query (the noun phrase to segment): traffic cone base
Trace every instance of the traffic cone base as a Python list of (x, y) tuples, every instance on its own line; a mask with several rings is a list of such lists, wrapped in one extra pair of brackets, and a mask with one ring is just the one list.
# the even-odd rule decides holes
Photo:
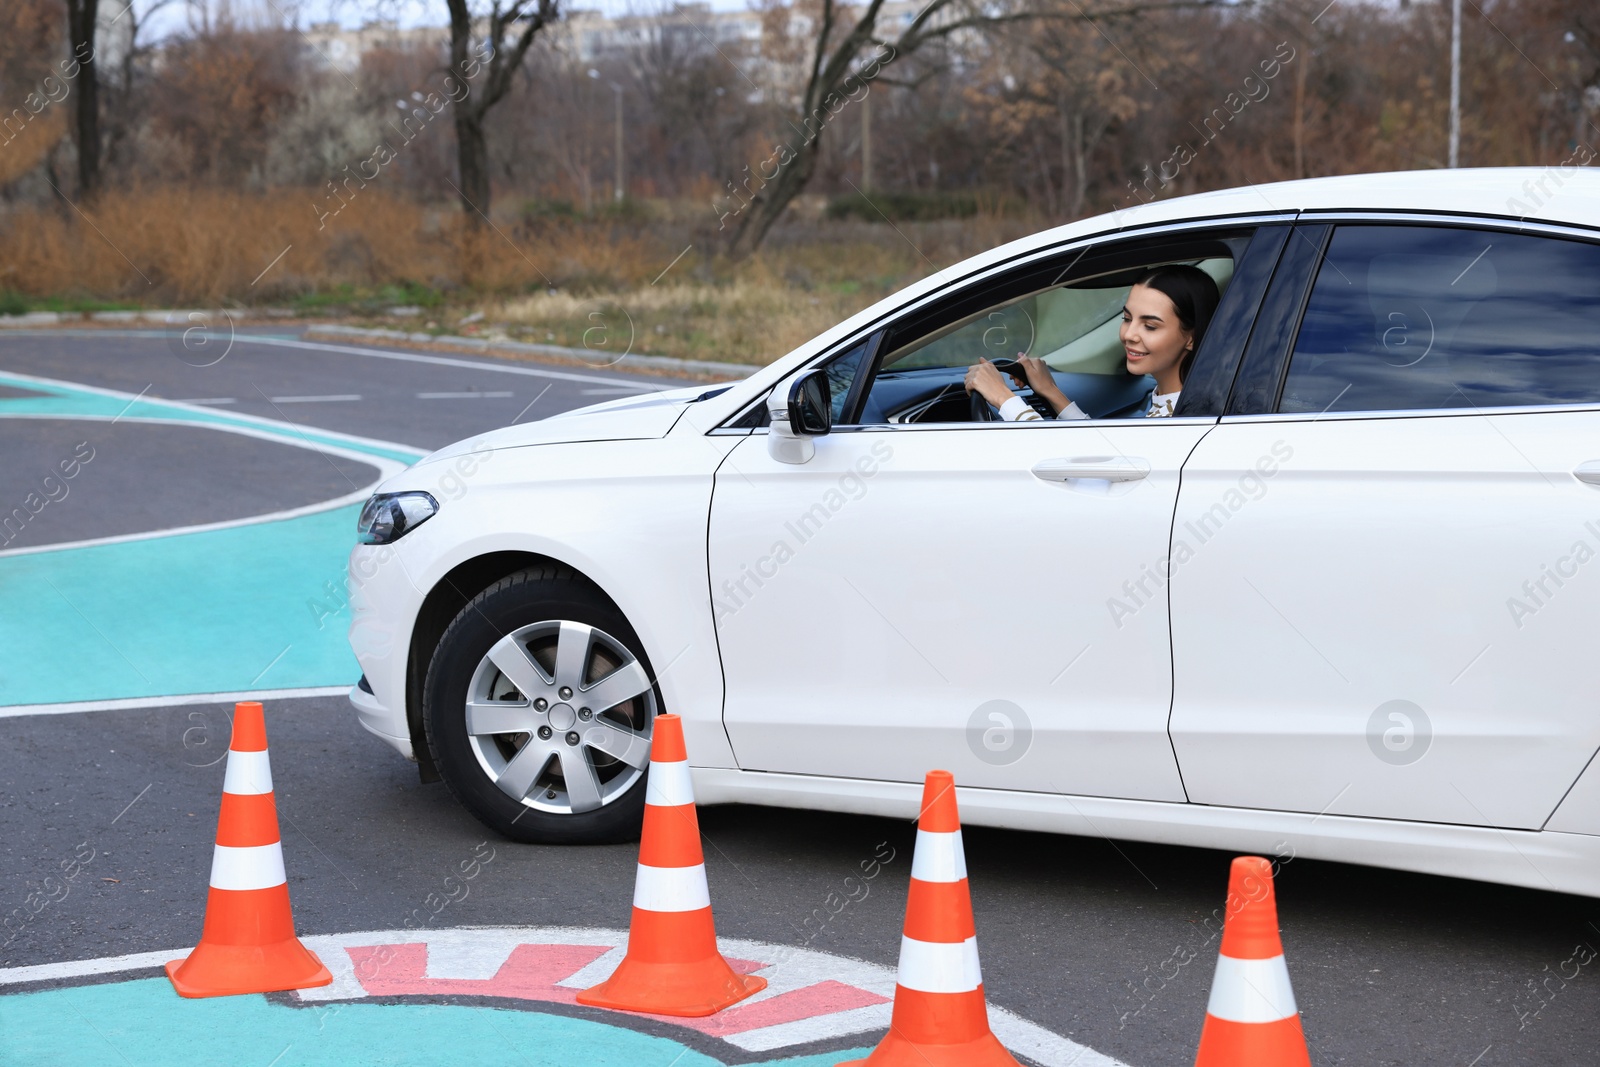
[(680, 717), (669, 714), (656, 716), (630, 930), (624, 958), (609, 979), (575, 995), (580, 1005), (680, 1017), (706, 1017), (766, 988), (765, 978), (737, 974), (718, 951)]
[(1019, 1067), (1017, 1061), (991, 1032), (965, 1043), (933, 1045), (909, 1041), (892, 1028), (866, 1059), (842, 1062), (836, 1067)]
[[(308, 989), (333, 982), (333, 977), (317, 956), (294, 936), (293, 925), (281, 921), (226, 923), (210, 917), (239, 912), (216, 899), (220, 893), (229, 893), (229, 889), (211, 889), (211, 896), (206, 903), (206, 925), (197, 948), (184, 960), (172, 960), (165, 969), (180, 997), (233, 997), (239, 993), (273, 993), (288, 989)], [(268, 905), (261, 913), (286, 916), (290, 910), (290, 888), (282, 886), (283, 905)], [(275, 893), (272, 888), (257, 893)]]
[[(681, 1017), (702, 1017), (711, 1015), (765, 988), (767, 981), (757, 976), (741, 975), (734, 971), (718, 953), (699, 961), (650, 963), (630, 959), (625, 961), (606, 982), (577, 994), (576, 1002), (589, 1006)], [(662, 990), (673, 990), (672, 1003), (661, 1003)]]
[(1208, 1016), (1203, 1027), (1201, 1042), (1204, 1053), (1203, 1063), (1220, 1065), (1269, 1065), (1273, 1067), (1310, 1067), (1311, 1063), (1299, 1016), (1293, 1016), (1268, 1023), (1242, 1023)]

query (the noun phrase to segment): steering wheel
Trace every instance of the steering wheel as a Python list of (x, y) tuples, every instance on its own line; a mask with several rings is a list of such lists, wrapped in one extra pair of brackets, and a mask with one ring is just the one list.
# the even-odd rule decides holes
[[(970, 420), (976, 422), (994, 422), (1001, 421), (998, 412), (981, 394), (974, 390), (969, 395)], [(1021, 383), (1021, 388), (1028, 390), (1025, 368), (1018, 360), (1003, 358), (990, 361), (995, 369)]]

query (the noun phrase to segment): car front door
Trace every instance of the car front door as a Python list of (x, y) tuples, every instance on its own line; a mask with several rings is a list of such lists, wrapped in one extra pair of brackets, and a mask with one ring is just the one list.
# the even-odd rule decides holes
[[(1181, 802), (1185, 799), (1167, 733), (1171, 693), (1167, 603), (1158, 572), (1167, 550), (1180, 468), (1215, 421), (1215, 411), (1158, 419), (1126, 418), (1010, 423), (969, 421), (960, 377), (975, 358), (1031, 352), (1060, 367), (1091, 412), (1140, 401), (1145, 386), (1123, 370), (1115, 324), (1135, 259), (1086, 259), (1073, 255), (1077, 274), (1057, 263), (1051, 284), (1123, 263), (1101, 281), (1019, 304), (1015, 285), (979, 302), (959, 293), (911, 326), (902, 324), (846, 347), (831, 378), (866, 416), (815, 440), (815, 455), (805, 463), (779, 462), (759, 431), (736, 447), (717, 473), (707, 549), (726, 684), (725, 725), (743, 769), (914, 782), (934, 766), (950, 769), (962, 785)], [(1148, 262), (1206, 259), (1231, 268), (1248, 245), (1257, 256), (1241, 261), (1195, 366), (1219, 380), (1230, 376), (1284, 231), (1250, 244), (1251, 231), (1188, 236), (1180, 249), (1144, 249)], [(959, 320), (911, 341), (939, 318)], [(1058, 320), (1070, 313), (1085, 316), (1068, 330)]]
[(1231, 411), (1186, 464), (1174, 528), (1176, 567), (1171, 584), (1175, 677), (1172, 737), (1191, 801), (1219, 805), (1520, 828), (1540, 828), (1600, 745), (1600, 713), (1592, 673), (1594, 623), (1600, 604), (1600, 243), (1474, 226), (1351, 223), (1302, 227), (1291, 243), (1246, 356)]

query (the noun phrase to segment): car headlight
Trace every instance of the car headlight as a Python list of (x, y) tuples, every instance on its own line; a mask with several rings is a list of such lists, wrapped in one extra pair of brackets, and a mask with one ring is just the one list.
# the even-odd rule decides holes
[(419, 491), (374, 494), (366, 503), (359, 518), (357, 531), (359, 543), (381, 545), (391, 543), (437, 513), (439, 505), (430, 493)]

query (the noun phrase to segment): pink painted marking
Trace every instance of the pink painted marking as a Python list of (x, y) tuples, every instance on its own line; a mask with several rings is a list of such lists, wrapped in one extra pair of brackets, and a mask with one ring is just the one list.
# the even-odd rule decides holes
[(542, 945), (517, 945), (493, 977), (486, 979), (427, 978), (427, 948), (423, 944), (346, 949), (356, 967), (356, 976), (369, 996), (419, 995), (457, 995), (499, 997), (571, 1004), (577, 991), (555, 985), (610, 950), (603, 946)]
[[(374, 996), (483, 996), (572, 1005), (579, 990), (556, 985), (610, 950), (606, 946), (517, 945), (493, 977), (487, 979), (427, 978), (428, 951), (425, 943), (346, 948), (365, 993)], [(651, 1014), (644, 1016), (720, 1037), (889, 1002), (889, 998), (832, 980), (826, 980), (751, 1003), (733, 1006), (712, 1016), (694, 1019)], [(729, 959), (731, 968), (746, 975), (767, 966), (757, 961)]]

